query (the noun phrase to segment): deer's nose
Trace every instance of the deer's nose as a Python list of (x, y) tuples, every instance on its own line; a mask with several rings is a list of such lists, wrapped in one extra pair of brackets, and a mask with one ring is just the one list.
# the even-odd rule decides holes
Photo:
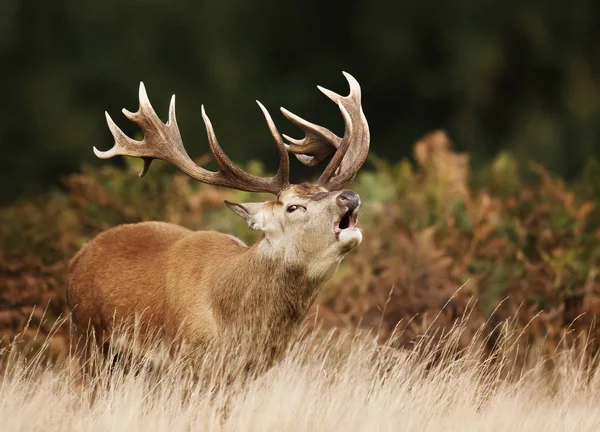
[(337, 198), (337, 202), (341, 205), (348, 208), (348, 210), (352, 211), (359, 207), (361, 202), (360, 197), (357, 193), (351, 190), (344, 190), (339, 194)]

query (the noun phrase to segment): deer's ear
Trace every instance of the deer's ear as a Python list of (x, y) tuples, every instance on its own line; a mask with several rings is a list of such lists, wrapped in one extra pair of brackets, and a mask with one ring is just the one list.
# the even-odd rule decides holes
[(224, 201), (228, 208), (238, 215), (243, 218), (251, 229), (263, 231), (265, 230), (265, 219), (264, 217), (266, 209), (266, 203), (246, 203), (242, 204), (231, 202), (226, 200)]

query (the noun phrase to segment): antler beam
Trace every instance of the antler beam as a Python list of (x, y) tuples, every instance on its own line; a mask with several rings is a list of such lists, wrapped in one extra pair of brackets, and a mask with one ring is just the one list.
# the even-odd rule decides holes
[(191, 177), (204, 183), (246, 191), (271, 193), (276, 195), (289, 186), (289, 158), (284, 142), (267, 110), (261, 103), (257, 102), (262, 111), (278, 149), (280, 158), (279, 168), (275, 176), (266, 178), (248, 174), (233, 163), (222, 150), (218, 142), (211, 123), (202, 106), (202, 114), (207, 130), (210, 148), (220, 168), (216, 173), (195, 165), (185, 150), (176, 119), (175, 110), (175, 95), (172, 96), (169, 108), (169, 117), (166, 124), (160, 120), (150, 103), (143, 83), (140, 83), (139, 94), (140, 106), (138, 112), (132, 113), (123, 109), (124, 116), (139, 125), (144, 135), (144, 140), (136, 141), (124, 134), (114, 122), (108, 113), (105, 113), (109, 128), (115, 140), (113, 148), (104, 152), (94, 148), (95, 155), (104, 159), (120, 155), (143, 158), (145, 164), (139, 176), (145, 176), (153, 159), (159, 159), (169, 162)]

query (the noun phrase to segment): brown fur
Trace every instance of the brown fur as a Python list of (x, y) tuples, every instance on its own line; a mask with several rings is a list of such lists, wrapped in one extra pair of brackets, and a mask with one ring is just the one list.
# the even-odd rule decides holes
[[(283, 192), (276, 203), (257, 203), (261, 213), (261, 223), (268, 223), (264, 237), (250, 248), (231, 235), (205, 231), (194, 232), (176, 225), (160, 222), (149, 222), (118, 226), (103, 232), (77, 253), (71, 262), (68, 300), (73, 312), (73, 319), (81, 334), (90, 326), (97, 335), (109, 335), (116, 323), (127, 322), (139, 317), (143, 331), (159, 328), (165, 336), (172, 337), (179, 333), (194, 346), (203, 346), (224, 340), (233, 341), (250, 352), (265, 354), (271, 359), (278, 357), (305, 317), (320, 288), (332, 275), (348, 249), (347, 245), (339, 245), (332, 230), (334, 221), (346, 211), (336, 203), (337, 193), (328, 193), (330, 199), (325, 199), (322, 188), (309, 185), (296, 185)], [(288, 215), (285, 209), (290, 203), (306, 205), (306, 214)], [(321, 193), (319, 202), (311, 201), (310, 194)]]

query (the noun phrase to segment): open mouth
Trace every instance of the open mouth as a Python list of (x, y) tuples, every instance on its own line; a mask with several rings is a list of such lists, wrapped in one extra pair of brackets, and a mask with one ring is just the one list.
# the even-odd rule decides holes
[(336, 234), (346, 229), (351, 229), (355, 228), (358, 222), (358, 215), (359, 209), (357, 208), (352, 210), (348, 210), (342, 217), (334, 226), (334, 230)]

